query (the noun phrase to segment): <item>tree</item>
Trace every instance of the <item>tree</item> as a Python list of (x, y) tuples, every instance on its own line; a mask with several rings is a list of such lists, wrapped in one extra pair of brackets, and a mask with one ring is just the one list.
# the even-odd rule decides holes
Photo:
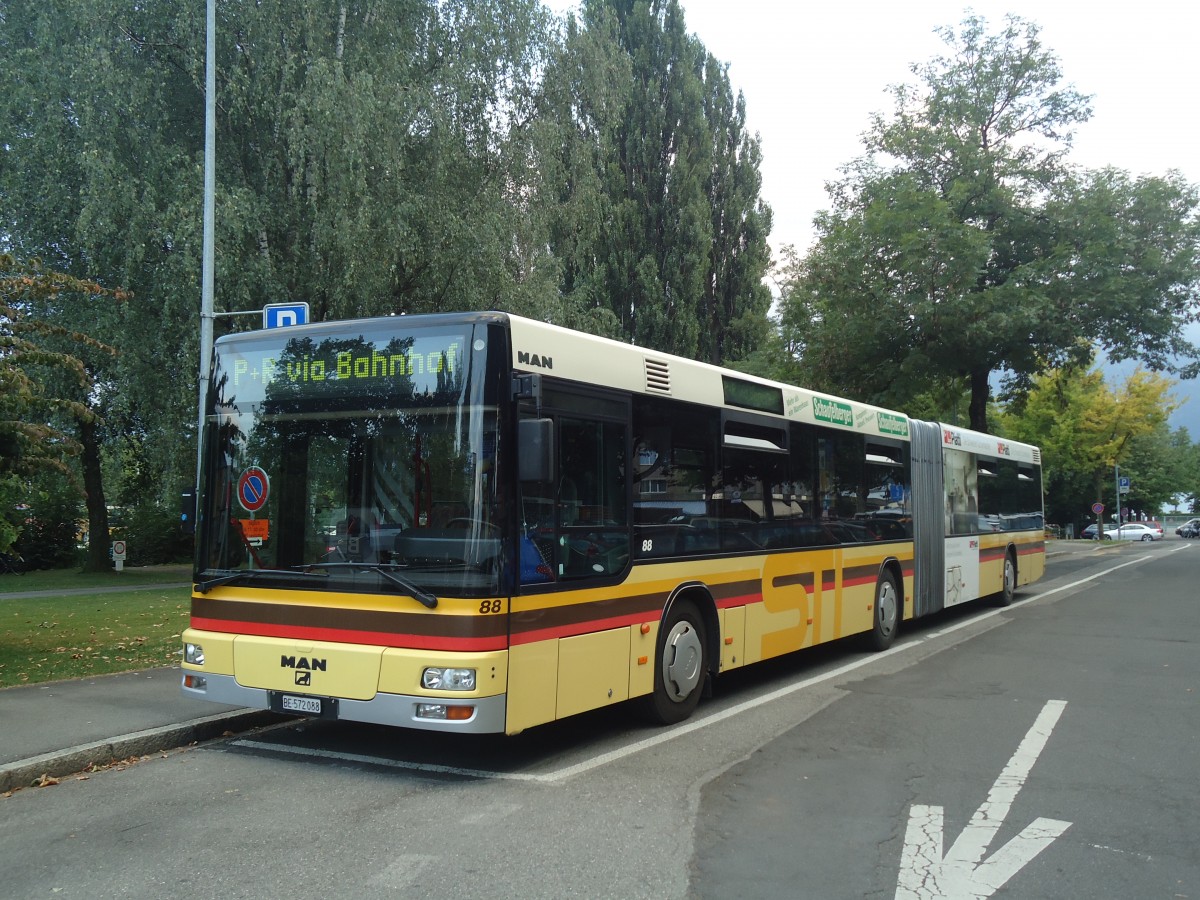
[(590, 9), (609, 5), (616, 15), (620, 45), (630, 58), (632, 87), (619, 113), (614, 144), (616, 159), (605, 160), (605, 187), (612, 198), (611, 217), (604, 223), (599, 260), (603, 273), (603, 298), (620, 322), (623, 333), (640, 345), (695, 357), (699, 344), (701, 305), (708, 252), (712, 242), (710, 210), (703, 190), (709, 154), (702, 102), (703, 53), (698, 41), (686, 32), (682, 11), (677, 2), (615, 0), (585, 5), (585, 21)]
[[(21, 523), (8, 514), (17, 500), (28, 502), (31, 479), (49, 471), (72, 477), (66, 458), (83, 452), (83, 478), (92, 533), (107, 535), (107, 512), (96, 469), (89, 469), (88, 446), (66, 430), (72, 426), (81, 432), (95, 428), (99, 420), (87, 401), (96, 385), (81, 354), (112, 355), (113, 349), (80, 332), (71, 332), (36, 315), (47, 304), (55, 304), (63, 295), (77, 294), (95, 298), (122, 299), (125, 294), (43, 268), (40, 264), (21, 265), (9, 254), (0, 254), (0, 497), (5, 515), (0, 515), (0, 552), (8, 550), (17, 538)], [(101, 569), (98, 559), (89, 558), (89, 569)], [(108, 569), (106, 556), (102, 568)]]
[(568, 17), (563, 45), (547, 75), (540, 123), (538, 208), (545, 212), (550, 250), (562, 267), (562, 292), (576, 323), (650, 347), (723, 364), (749, 355), (767, 335), (770, 296), (762, 281), (769, 263), (770, 211), (760, 198), (759, 140), (746, 132), (744, 98), (733, 93), (726, 70), (686, 28), (683, 12), (676, 0), (590, 0), (583, 4), (582, 23)]
[[(725, 362), (748, 353), (764, 329), (768, 299), (761, 284), (770, 214), (758, 195), (759, 142), (745, 133), (744, 102), (730, 90), (726, 72), (686, 30), (678, 3), (593, 0), (585, 5), (585, 26), (560, 35), (538, 0), (383, 0), (300, 5), (276, 0), (222, 0), (217, 11), (216, 311), (250, 311), (272, 301), (307, 301), (315, 319), (498, 308)], [(119, 0), (7, 1), (0, 16), (0, 248), (92, 285), (124, 285), (123, 300), (72, 290), (38, 302), (34, 315), (61, 334), (83, 333), (120, 354), (80, 347), (89, 388), (64, 384), (60, 390), (88, 408), (91, 417), (59, 424), (77, 443), (90, 503), (171, 503), (194, 476), (199, 303), (205, 38), (203, 4), (126, 3)], [(222, 330), (250, 324), (221, 318)]]
[[(0, 151), (0, 204), (3, 240), (23, 259), (42, 258), (46, 266), (85, 283), (129, 286), (121, 301), (88, 291), (65, 291), (33, 301), (32, 314), (66, 333), (85, 333), (105, 345), (124, 350), (118, 355), (85, 346), (76, 350), (90, 377), (89, 391), (77, 396), (93, 413), (71, 425), (89, 498), (92, 534), (104, 535), (106, 456), (125, 443), (137, 447), (158, 491), (175, 497), (180, 481), (191, 482), (196, 452), (185, 450), (195, 403), (197, 281), (199, 268), (199, 150), (202, 143), (202, 105), (185, 66), (162, 64), (169, 48), (176, 52), (198, 35), (203, 46), (202, 16), (193, 21), (163, 4), (132, 5), (100, 0), (80, 0), (51, 7), (19, 1), (7, 3), (0, 25), (0, 78), (10, 89), (0, 95), (0, 118), (11, 127)], [(145, 42), (147, 33), (164, 35), (161, 45)], [(92, 565), (107, 567), (107, 559), (95, 558)]]
[(1196, 317), (1197, 284), (1200, 279), (1200, 195), (1177, 175), (1134, 179), (1118, 171), (1075, 172), (1065, 162), (1074, 126), (1090, 116), (1087, 98), (1062, 84), (1057, 58), (1041, 44), (1038, 26), (1010, 15), (1000, 32), (989, 35), (983, 18), (967, 17), (959, 30), (940, 29), (950, 53), (912, 70), (920, 83), (894, 87), (895, 110), (891, 117), (876, 116), (864, 139), (867, 154), (847, 167), (843, 180), (830, 186), (834, 209), (817, 217), (818, 243), (785, 285), (783, 323), (813, 384), (894, 406), (915, 394), (960, 385), (970, 390), (970, 427), (986, 431), (991, 378), (1005, 372), (1010, 392), (1020, 393), (1038, 373), (1086, 358), (1097, 344), (1115, 359), (1137, 357), (1153, 369), (1195, 374), (1197, 349), (1184, 339), (1182, 327)]
[(1129, 451), (1120, 469), (1121, 475), (1130, 478), (1130, 492), (1122, 501), (1122, 506), (1154, 516), (1171, 502), (1172, 498), (1182, 492), (1195, 465), (1194, 450), (1186, 429), (1171, 430), (1166, 422), (1162, 422), (1144, 435), (1137, 436), (1131, 442)]
[(613, 11), (599, 5), (589, 8), (589, 22), (585, 29), (574, 16), (567, 17), (563, 34), (548, 63), (538, 110), (532, 125), (536, 199), (530, 204), (547, 248), (547, 255), (557, 268), (561, 307), (548, 320), (612, 338), (623, 338), (622, 325), (608, 300), (602, 256), (604, 235), (617, 199), (608, 189), (609, 165), (616, 156), (620, 116), (632, 88), (632, 62), (620, 46), (617, 20)]
[(1138, 484), (1140, 506), (1157, 509), (1176, 489), (1164, 472), (1171, 467), (1169, 446), (1163, 440), (1167, 419), (1174, 406), (1169, 393), (1173, 381), (1138, 369), (1114, 390), (1109, 388), (1100, 370), (1069, 367), (1034, 377), (1029, 394), (1002, 414), (998, 424), (1003, 435), (1040, 446), (1043, 462), (1043, 481), (1048, 519), (1053, 522), (1082, 522), (1093, 502), (1104, 502), (1109, 509), (1114, 508), (1114, 464)]
[[(317, 5), (232, 0), (218, 5), (217, 311), (256, 309), (273, 300), (307, 300), (316, 319), (432, 310), (497, 308), (540, 312), (556, 303), (555, 269), (521, 252), (537, 242), (526, 238), (529, 122), (549, 34), (547, 14), (534, 0), (472, 0), (451, 4), (405, 0)], [(0, 242), (77, 278), (129, 287), (128, 302), (98, 304), (75, 294), (41, 313), (60, 328), (87, 332), (122, 351), (119, 357), (94, 359), (92, 407), (102, 417), (77, 429), (84, 453), (124, 499), (154, 495), (171, 503), (194, 477), (196, 372), (199, 301), (205, 42), (203, 4), (131, 4), (110, 0), (76, 0), (52, 5), (10, 0), (0, 17), (0, 120), (7, 126), (0, 147)]]
[(771, 229), (771, 211), (761, 198), (761, 150), (757, 136), (748, 135), (746, 124), (746, 102), (740, 92), (734, 97), (728, 77), (728, 65), (719, 63), (711, 53), (706, 55), (704, 82), (705, 119), (709, 129), (711, 152), (710, 174), (704, 187), (710, 203), (712, 244), (704, 288), (702, 327), (699, 357), (717, 365), (747, 358), (768, 340), (771, 295), (763, 280), (771, 264), (767, 238)]

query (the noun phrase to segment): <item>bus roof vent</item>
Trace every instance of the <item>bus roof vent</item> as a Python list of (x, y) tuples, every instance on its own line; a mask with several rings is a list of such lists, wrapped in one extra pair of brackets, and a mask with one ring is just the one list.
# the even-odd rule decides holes
[(645, 358), (646, 391), (650, 393), (670, 394), (671, 390), (669, 364), (667, 361)]
[(1040, 448), (1034, 447), (1033, 450), (1033, 459), (1034, 463), (1040, 466), (1042, 461), (1041, 460)]

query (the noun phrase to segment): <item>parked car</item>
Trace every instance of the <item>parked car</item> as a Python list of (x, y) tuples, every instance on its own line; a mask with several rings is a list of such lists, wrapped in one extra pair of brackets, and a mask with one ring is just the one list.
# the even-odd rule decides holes
[(1181, 537), (1186, 538), (1195, 538), (1200, 537), (1200, 518), (1192, 518), (1177, 528), (1175, 533)]
[(1152, 541), (1162, 539), (1163, 535), (1161, 528), (1154, 528), (1153, 524), (1141, 523), (1128, 523), (1118, 527), (1106, 528), (1104, 535), (1105, 539), (1118, 540), (1129, 540)]
[(1097, 528), (1095, 522), (1087, 526), (1081, 531), (1080, 536), (1082, 539), (1091, 540), (1096, 540)]

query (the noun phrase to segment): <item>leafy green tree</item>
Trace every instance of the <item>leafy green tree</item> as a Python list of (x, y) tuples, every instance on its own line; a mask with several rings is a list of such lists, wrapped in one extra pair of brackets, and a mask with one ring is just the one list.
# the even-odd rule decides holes
[[(678, 3), (593, 0), (562, 36), (538, 0), (386, 0), (299, 5), (275, 0), (224, 0), (218, 5), (216, 306), (219, 312), (256, 309), (271, 301), (308, 301), (315, 318), (498, 307), (720, 361), (746, 355), (762, 335), (768, 301), (762, 286), (769, 212), (758, 196), (759, 142), (745, 133), (744, 103), (729, 90), (727, 73), (686, 30)], [(50, 370), (47, 388), (88, 412), (56, 424), (77, 443), (93, 534), (103, 534), (106, 499), (170, 508), (193, 477), (200, 261), (205, 38), (203, 4), (130, 4), (118, 0), (6, 1), (0, 14), (0, 247), (87, 284), (125, 286), (122, 298), (83, 289), (30, 300), (29, 313), (55, 331), (43, 350), (72, 353), (71, 333), (97, 341), (75, 347), (87, 387)], [(220, 329), (244, 327), (246, 320), (219, 319)]]
[(1114, 464), (1139, 484), (1141, 506), (1156, 509), (1172, 494), (1169, 449), (1163, 440), (1167, 419), (1175, 404), (1169, 395), (1173, 382), (1163, 376), (1138, 370), (1115, 389), (1109, 388), (1100, 370), (1069, 367), (1034, 377), (1029, 394), (1002, 414), (998, 423), (1003, 435), (1040, 446), (1048, 521), (1083, 523), (1092, 504), (1098, 501), (1114, 510)]
[[(0, 254), (0, 502), (4, 503), (0, 523), (0, 551), (7, 551), (16, 541), (28, 515), (12, 515), (13, 508), (28, 506), (38, 493), (33, 480), (50, 472), (79, 490), (66, 460), (75, 455), (82, 457), (82, 481), (94, 534), (107, 534), (106, 506), (95, 460), (88, 456), (95, 445), (87, 440), (99, 423), (92, 402), (97, 385), (83, 357), (110, 356), (113, 349), (82, 333), (70, 331), (49, 321), (43, 310), (65, 303), (64, 298), (75, 296), (120, 300), (122, 293), (43, 268), (40, 264), (21, 265), (10, 254)], [(38, 503), (39, 528), (49, 529), (67, 528), (70, 536), (75, 535), (75, 514), (60, 522), (49, 512), (66, 509), (61, 497), (55, 503)], [(99, 560), (90, 560), (90, 564), (99, 569)]]
[[(677, 2), (617, 0), (602, 4), (616, 12), (620, 45), (631, 59), (632, 89), (620, 111), (615, 140), (616, 159), (606, 161), (606, 188), (612, 197), (611, 215), (604, 228), (599, 262), (604, 275), (603, 297), (620, 322), (622, 331), (638, 344), (690, 356), (696, 355), (699, 343), (701, 308), (708, 251), (712, 242), (710, 209), (703, 188), (708, 166), (708, 147), (702, 102), (703, 51), (697, 40), (686, 32), (683, 14)], [(585, 19), (595, 4), (584, 4)]]
[(1177, 462), (1177, 474), (1171, 492), (1173, 498), (1178, 498), (1181, 494), (1184, 499), (1185, 508), (1193, 512), (1200, 511), (1200, 443), (1195, 443), (1186, 428), (1178, 428), (1171, 432), (1169, 443), (1169, 451)]
[(548, 15), (534, 0), (474, 0), (453, 4), (391, 0), (380, 4), (296, 5), (276, 2), (227, 4), (220, 57), (223, 115), (218, 151), (222, 193), (217, 214), (233, 231), (217, 244), (243, 267), (234, 297), (222, 290), (225, 301), (252, 308), (267, 300), (307, 300), (316, 320), (357, 315), (533, 305), (554, 286), (513, 249), (524, 218), (520, 186), (528, 181), (528, 132), (540, 69), (547, 55)]
[(1127, 459), (1121, 466), (1121, 475), (1129, 477), (1131, 483), (1130, 492), (1122, 501), (1122, 506), (1147, 515), (1158, 515), (1180, 491), (1187, 478), (1188, 463), (1195, 461), (1191, 443), (1185, 428), (1172, 431), (1164, 421), (1148, 433), (1132, 439)]
[(729, 362), (749, 355), (768, 335), (770, 296), (762, 281), (769, 264), (770, 211), (761, 199), (759, 140), (746, 132), (744, 98), (733, 93), (726, 70), (686, 28), (683, 12), (675, 0), (590, 0), (583, 5), (581, 22), (568, 18), (562, 48), (547, 73), (539, 143), (539, 208), (545, 213), (550, 250), (561, 266), (563, 295), (576, 323), (644, 345), (716, 362)]
[(940, 29), (949, 53), (913, 70), (918, 84), (893, 87), (893, 115), (876, 117), (864, 138), (866, 155), (847, 167), (844, 179), (831, 186), (833, 209), (817, 217), (818, 243), (785, 285), (783, 326), (802, 353), (802, 366), (813, 384), (894, 406), (919, 393), (957, 385), (970, 391), (970, 427), (986, 431), (991, 377), (1003, 371), (1013, 392), (1027, 389), (1036, 375), (1056, 366), (1082, 362), (1098, 344), (1114, 359), (1137, 357), (1153, 368), (1194, 375), (1197, 351), (1183, 336), (1182, 326), (1195, 318), (1200, 264), (1200, 226), (1197, 190), (1176, 174), (1136, 179), (1118, 171), (1075, 172), (1064, 163), (1074, 127), (1091, 115), (1086, 98), (1062, 83), (1057, 59), (1041, 42), (1038, 26), (1010, 15), (997, 33), (988, 33), (984, 19), (969, 16), (958, 30)]
[[(523, 252), (538, 242), (526, 234), (529, 122), (549, 34), (547, 14), (534, 0), (473, 0), (447, 5), (428, 0), (319, 5), (234, 1), (218, 5), (217, 307), (220, 311), (255, 309), (276, 300), (307, 300), (316, 318), (453, 309), (545, 310), (556, 302), (556, 269)], [(132, 289), (124, 303), (100, 303), (75, 295), (38, 312), (57, 327), (86, 332), (123, 351), (119, 357), (91, 359), (93, 388), (88, 401), (102, 417), (77, 428), (88, 469), (118, 479), (117, 497), (156, 496), (171, 505), (193, 477), (200, 258), (205, 36), (203, 4), (131, 4), (110, 0), (76, 0), (50, 5), (11, 0), (0, 17), (0, 113), (7, 135), (0, 147), (0, 239), (26, 258), (37, 256), (72, 276)]]
[[(22, 499), (20, 531), (15, 548), (27, 569), (57, 569), (73, 567), (78, 561), (77, 545), (80, 535), (82, 503), (77, 483), (57, 472), (45, 472), (25, 482), (25, 495)], [(108, 544), (101, 540), (106, 551)]]
[[(123, 352), (119, 355), (84, 345), (77, 351), (89, 378), (88, 392), (74, 394), (92, 413), (70, 427), (78, 443), (92, 534), (104, 534), (106, 449), (128, 439), (137, 442), (157, 472), (156, 486), (170, 480), (172, 495), (188, 469), (186, 408), (194, 408), (196, 282), (199, 264), (199, 182), (200, 107), (189, 73), (176, 67), (157, 68), (166, 49), (188, 42), (188, 33), (176, 27), (175, 10), (163, 4), (129, 6), (106, 0), (83, 0), (51, 6), (18, 1), (7, 3), (0, 27), (0, 80), (12, 88), (0, 95), (0, 118), (11, 126), (11, 138), (0, 147), (0, 233), (22, 258), (41, 257), (50, 268), (91, 284), (127, 285), (134, 291), (117, 300), (110, 294), (81, 290), (38, 298), (30, 308), (38, 318), (66, 333), (83, 333)], [(169, 36), (162, 46), (147, 43), (142, 37), (160, 23)], [(107, 568), (107, 557), (96, 556), (89, 565)]]
[(608, 189), (608, 168), (616, 157), (620, 115), (633, 89), (631, 61), (620, 45), (616, 14), (600, 4), (589, 9), (587, 28), (570, 15), (547, 67), (537, 114), (531, 124), (536, 196), (530, 207), (547, 249), (539, 258), (541, 265), (555, 266), (562, 306), (546, 311), (546, 319), (608, 337), (623, 338), (622, 325), (606, 296), (606, 283), (602, 262), (603, 242), (617, 197)]
[(711, 165), (705, 188), (711, 211), (712, 244), (704, 288), (700, 357), (716, 365), (746, 358), (765, 343), (771, 330), (768, 315), (772, 297), (763, 279), (770, 266), (770, 252), (767, 240), (771, 227), (771, 211), (761, 197), (761, 150), (758, 139), (747, 132), (745, 99), (740, 92), (734, 97), (728, 76), (728, 68), (709, 53), (704, 62), (704, 106), (711, 150)]

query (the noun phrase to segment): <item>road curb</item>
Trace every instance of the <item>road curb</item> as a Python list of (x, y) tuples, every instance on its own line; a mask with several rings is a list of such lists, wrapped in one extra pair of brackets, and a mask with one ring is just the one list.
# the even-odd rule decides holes
[(43, 776), (59, 778), (83, 771), (90, 765), (106, 765), (113, 761), (175, 749), (193, 742), (208, 740), (230, 731), (242, 731), (281, 721), (280, 715), (264, 710), (243, 710), (230, 713), (221, 713), (181, 723), (158, 727), (60, 750), (0, 765), (0, 793), (32, 786)]

